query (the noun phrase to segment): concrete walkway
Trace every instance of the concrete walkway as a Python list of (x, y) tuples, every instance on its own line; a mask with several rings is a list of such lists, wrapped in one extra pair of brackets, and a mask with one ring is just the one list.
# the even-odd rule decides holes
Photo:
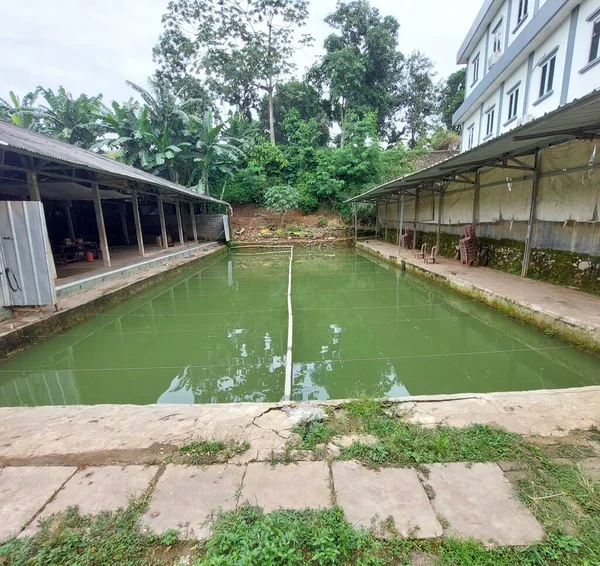
[(375, 240), (357, 242), (356, 246), (358, 250), (362, 250), (388, 260), (404, 260), (409, 266), (445, 280), (454, 288), (469, 292), (474, 291), (482, 294), (482, 298), (517, 305), (522, 309), (549, 319), (574, 330), (586, 333), (595, 343), (600, 351), (600, 297), (584, 294), (574, 290), (481, 267), (469, 268), (463, 266), (457, 261), (441, 257), (436, 264), (426, 264), (421, 260), (415, 259), (415, 250), (404, 250), (399, 254), (397, 245)]
[[(192, 440), (209, 439), (248, 441), (250, 448), (241, 461), (269, 461), (272, 452), (282, 450), (296, 423), (294, 408), (296, 403), (241, 403), (202, 405), (123, 405), (15, 407), (0, 408), (0, 466), (132, 464), (163, 461), (165, 454)], [(473, 423), (494, 425), (523, 435), (564, 436), (576, 429), (586, 430), (594, 426), (600, 426), (600, 385), (580, 388), (501, 393), (428, 396), (389, 400), (389, 410), (402, 413), (409, 422), (430, 426), (441, 424), (460, 427)], [(322, 406), (343, 406), (344, 400), (316, 403)]]
[(176, 528), (184, 539), (205, 539), (211, 534), (211, 519), (218, 510), (230, 510), (244, 504), (258, 505), (267, 512), (279, 509), (328, 508), (336, 501), (344, 509), (347, 520), (357, 527), (372, 528), (380, 536), (398, 535), (418, 539), (436, 538), (444, 535), (462, 538), (476, 538), (487, 544), (506, 545), (525, 545), (543, 538), (544, 532), (529, 510), (514, 498), (509, 481), (497, 464), (434, 464), (419, 472), (410, 468), (383, 468), (377, 471), (368, 469), (355, 462), (302, 461), (295, 464), (274, 466), (264, 463), (199, 467), (175, 465), (157, 466), (111, 466), (78, 468), (70, 466), (5, 468), (0, 471), (0, 541), (15, 536), (29, 536), (36, 532), (40, 520), (73, 506), (79, 506), (80, 512), (96, 514), (126, 506), (131, 498), (150, 491), (150, 506), (141, 521), (142, 528), (157, 533)]

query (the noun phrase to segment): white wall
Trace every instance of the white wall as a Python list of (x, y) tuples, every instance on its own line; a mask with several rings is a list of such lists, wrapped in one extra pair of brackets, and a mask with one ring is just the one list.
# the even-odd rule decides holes
[(479, 133), (479, 129), (480, 111), (478, 106), (472, 110), (474, 111), (465, 119), (463, 126), (462, 135), (462, 142), (461, 151), (468, 151), (468, 128), (474, 123), (474, 128), (473, 147), (476, 147), (478, 145)]
[(508, 30), (509, 36), (509, 46), (525, 28), (532, 19), (533, 15), (535, 0), (528, 0), (528, 5), (527, 16), (520, 25), (518, 29), (516, 29), (518, 24), (518, 14), (519, 0), (513, 0)]
[(600, 0), (585, 0), (581, 3), (578, 17), (576, 37), (571, 70), (571, 76), (567, 100), (568, 102), (581, 97), (595, 89), (600, 87), (600, 63), (596, 64), (582, 73), (581, 70), (588, 65), (593, 25), (596, 18), (589, 22), (585, 20), (600, 8)]
[[(485, 47), (486, 37), (485, 33), (469, 56), (469, 60), (467, 68), (466, 88), (465, 95), (468, 96), (482, 79), (486, 71), (486, 60)], [(479, 67), (479, 78), (477, 82), (473, 84), (473, 69), (472, 62), (477, 53), (479, 53), (480, 66)]]
[[(537, 118), (559, 107), (560, 101), (564, 71), (570, 23), (570, 17), (567, 17), (541, 45), (534, 51), (533, 65), (528, 102), (528, 107), (525, 112), (530, 114)], [(537, 104), (536, 103), (539, 97), (539, 93), (542, 73), (542, 67), (538, 66), (538, 62), (547, 54), (558, 46), (558, 50), (556, 54), (556, 63), (553, 84), (553, 94)]]
[[(500, 125), (500, 135), (517, 126), (518, 118), (524, 116), (524, 107), (526, 87), (528, 62), (526, 60), (520, 67), (505, 80), (504, 85), (504, 89), (501, 120)], [(509, 105), (509, 97), (507, 93), (520, 81), (519, 90), (518, 103), (517, 118), (508, 124), (504, 125), (508, 121)]]

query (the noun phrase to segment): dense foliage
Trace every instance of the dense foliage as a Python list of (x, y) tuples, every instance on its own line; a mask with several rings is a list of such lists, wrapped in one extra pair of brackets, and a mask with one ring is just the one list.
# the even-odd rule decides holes
[[(55, 91), (40, 87), (20, 98), (11, 91), (7, 100), (0, 99), (0, 118), (100, 153), (235, 204), (256, 202), (282, 211), (297, 208), (308, 213), (325, 206), (344, 213), (344, 199), (411, 171), (412, 156), (428, 149), (456, 149), (458, 139), (450, 118), (464, 97), (464, 70), (453, 74), (447, 81), (435, 82), (434, 62), (418, 51), (405, 56), (397, 46), (401, 22), (371, 6), (368, 0), (339, 1), (334, 12), (324, 19), (333, 31), (324, 41), (323, 54), (304, 77), (294, 77), (293, 51), (313, 41), (303, 30), (309, 16), (308, 0), (257, 0), (243, 4), (235, 0), (171, 0), (163, 19), (164, 29), (153, 52), (158, 68), (145, 87), (128, 82), (134, 96), (127, 101), (106, 104), (101, 94), (73, 96), (62, 87)], [(216, 109), (227, 107), (226, 118)]]

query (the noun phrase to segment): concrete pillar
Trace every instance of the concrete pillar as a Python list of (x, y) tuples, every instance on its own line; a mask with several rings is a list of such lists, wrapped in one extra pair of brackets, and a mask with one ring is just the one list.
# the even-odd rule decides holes
[(540, 161), (542, 153), (539, 149), (535, 154), (534, 167), (534, 174), (532, 182), (532, 186), (528, 224), (522, 266), (521, 277), (527, 277), (527, 274), (529, 265), (534, 221), (535, 223), (536, 209), (536, 205), (540, 174)]
[(194, 211), (194, 204), (195, 203), (191, 202), (189, 203), (190, 211), (191, 221), (193, 236), (194, 241), (198, 244), (198, 235)]
[(357, 203), (354, 203), (353, 211), (354, 215), (354, 236), (355, 244), (357, 239), (358, 221), (357, 207)]
[(164, 207), (163, 198), (161, 194), (158, 198), (158, 207), (160, 223), (161, 231), (161, 239), (164, 249), (168, 249), (168, 240), (166, 228), (166, 224), (164, 212)]
[(120, 216), (122, 227), (124, 240), (126, 245), (129, 246), (130, 242), (128, 230), (125, 205), (121, 205), (123, 206), (120, 209)]
[(101, 200), (98, 183), (93, 181), (92, 188), (93, 198), (99, 237), (100, 248), (102, 252), (103, 262), (104, 266), (108, 267), (111, 266), (111, 262), (107, 239), (107, 235), (103, 215)]
[(185, 239), (183, 229), (182, 218), (181, 214), (180, 203), (178, 199), (175, 204), (177, 221), (178, 227), (178, 231), (179, 241), (182, 246), (185, 244)]
[(131, 190), (132, 198), (132, 203), (137, 242), (140, 255), (142, 258), (145, 257), (145, 253), (142, 230), (138, 199), (136, 190)]
[(377, 199), (375, 200), (376, 210), (376, 215), (375, 232), (375, 236), (376, 240), (378, 238), (379, 218), (378, 212), (379, 210), (379, 199)]

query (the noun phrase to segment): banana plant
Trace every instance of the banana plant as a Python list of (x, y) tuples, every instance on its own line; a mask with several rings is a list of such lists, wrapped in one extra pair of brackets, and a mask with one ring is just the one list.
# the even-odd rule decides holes
[(16, 125), (24, 128), (33, 129), (38, 124), (41, 117), (39, 110), (34, 105), (39, 93), (39, 89), (25, 95), (22, 100), (12, 91), (9, 91), (9, 100), (0, 98), (0, 119), (10, 121)]

